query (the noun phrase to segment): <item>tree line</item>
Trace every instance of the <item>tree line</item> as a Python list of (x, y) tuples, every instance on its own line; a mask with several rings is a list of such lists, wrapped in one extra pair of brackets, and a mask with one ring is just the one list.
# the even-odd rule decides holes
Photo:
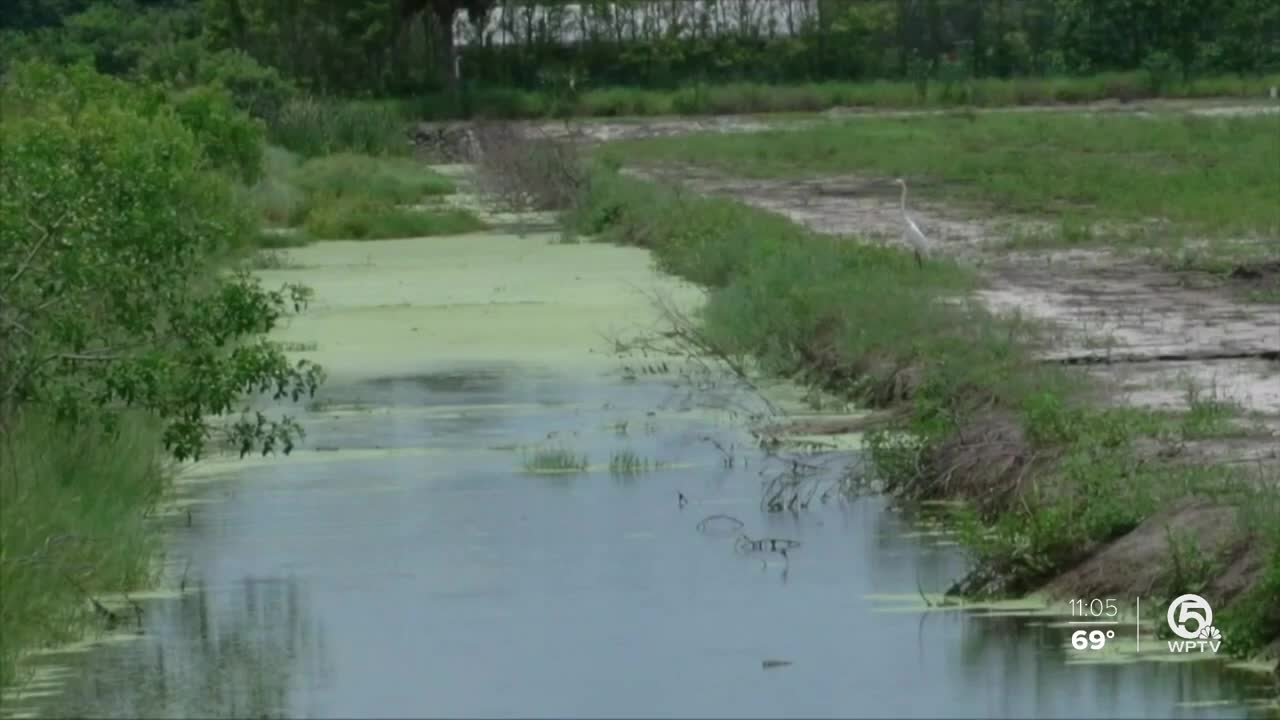
[(748, 81), (781, 83), (899, 79), (933, 75), (988, 77), (1079, 74), (1145, 68), (1170, 74), (1259, 73), (1280, 69), (1280, 4), (1270, 0), (601, 0), (522, 2), (515, 0), (126, 0), (111, 3), (82, 0), (20, 0), (0, 20), (0, 51), (12, 57), (35, 54), (60, 58), (91, 58), (100, 71), (115, 74), (137, 72), (159, 77), (199, 72), (200, 53), (240, 51), (312, 92), (346, 95), (400, 95), (454, 88), (459, 77), (469, 84), (534, 89), (547, 84), (548, 76), (570, 72), (592, 86), (672, 87), (705, 82)]

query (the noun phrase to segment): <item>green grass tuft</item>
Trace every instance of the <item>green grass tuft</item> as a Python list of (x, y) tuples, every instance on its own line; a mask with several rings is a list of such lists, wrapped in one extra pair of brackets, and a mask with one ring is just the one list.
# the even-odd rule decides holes
[(456, 188), (451, 180), (430, 170), (419, 162), (400, 158), (379, 158), (351, 153), (341, 153), (307, 160), (293, 174), (293, 182), (307, 194), (339, 198), (353, 196), (362, 196), (390, 203), (410, 203), (419, 201), (425, 197), (452, 194)]
[(324, 198), (308, 215), (304, 227), (310, 236), (319, 239), (352, 239), (356, 240), (404, 238), (461, 234), (483, 229), (486, 225), (470, 212), (460, 209), (419, 209), (399, 207), (385, 202), (362, 196), (347, 196), (332, 199)]
[(578, 455), (564, 448), (540, 448), (524, 457), (523, 466), (526, 472), (535, 473), (572, 473), (585, 471), (589, 466), (588, 458), (584, 455)]
[(625, 476), (636, 475), (660, 468), (660, 464), (652, 462), (631, 450), (624, 450), (613, 453), (609, 466), (611, 474)]

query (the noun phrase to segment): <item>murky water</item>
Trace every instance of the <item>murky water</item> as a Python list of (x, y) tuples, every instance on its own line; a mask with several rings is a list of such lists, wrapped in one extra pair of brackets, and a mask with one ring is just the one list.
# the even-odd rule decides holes
[[(573, 367), (493, 352), (482, 362), (487, 335), (468, 345), (460, 339), (476, 327), (446, 329), (411, 313), (400, 327), (383, 315), (385, 332), (431, 332), (435, 342), (457, 341), (420, 372), (359, 372), (412, 363), (378, 358), (359, 366), (350, 348), (332, 348), (338, 377), (304, 418), (308, 440), (292, 458), (231, 464), (184, 487), (199, 503), (174, 517), (167, 587), (186, 591), (148, 601), (137, 635), (83, 653), (47, 656), (43, 697), (8, 701), (8, 709), (59, 716), (160, 717), (690, 716), (1243, 717), (1252, 679), (1189, 663), (1078, 664), (1064, 631), (1038, 619), (999, 613), (921, 612), (918, 594), (943, 590), (964, 568), (955, 546), (931, 540), (878, 500), (816, 502), (804, 513), (761, 511), (761, 481), (778, 465), (757, 452), (727, 409), (742, 398), (690, 388), (670, 374), (624, 379), (614, 360)], [(579, 291), (530, 279), (541, 255), (564, 256), (554, 243), (507, 238), (500, 242), (527, 245), (524, 299), (490, 311), (523, 314), (527, 302), (588, 302)], [(350, 276), (307, 278), (330, 303), (289, 332), (328, 339), (324, 325), (345, 313), (368, 319), (366, 306), (334, 300)], [(588, 457), (585, 472), (527, 473), (525, 463), (539, 447)], [(801, 542), (790, 554), (738, 552), (737, 533)], [(409, 306), (457, 304), (453, 286), (423, 284)], [(369, 266), (413, 264), (401, 246), (367, 246)], [(625, 451), (661, 467), (632, 474), (610, 472), (610, 460)], [(565, 326), (557, 337), (568, 346), (587, 329)], [(724, 521), (700, 528), (700, 521), (716, 513), (735, 517), (743, 527)], [(452, 247), (461, 254), (487, 252), (476, 243)], [(849, 458), (826, 457), (834, 474)], [(334, 249), (306, 250), (314, 263)]]

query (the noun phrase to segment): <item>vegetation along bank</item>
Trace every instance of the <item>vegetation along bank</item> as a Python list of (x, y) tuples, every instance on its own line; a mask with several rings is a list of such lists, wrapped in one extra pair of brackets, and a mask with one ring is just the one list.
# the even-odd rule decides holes
[[(662, 269), (708, 286), (713, 292), (699, 323), (706, 342), (728, 358), (753, 358), (767, 372), (809, 379), (883, 412), (866, 439), (878, 486), (904, 501), (963, 500), (951, 513), (977, 566), (954, 590), (965, 593), (1139, 596), (1158, 602), (1189, 591), (1212, 597), (1228, 650), (1241, 656), (1274, 656), (1280, 637), (1280, 470), (1274, 451), (1280, 410), (1264, 392), (1255, 406), (1193, 374), (1135, 392), (1119, 368), (1159, 366), (1158, 357), (1194, 361), (1223, 338), (1197, 334), (1203, 318), (1177, 313), (1214, 301), (1242, 321), (1240, 362), (1255, 362), (1243, 385), (1263, 389), (1275, 381), (1278, 210), (1265, 188), (1280, 187), (1274, 137), (1280, 118), (1042, 118), (1008, 116), (866, 120), (783, 133), (684, 136), (604, 146), (578, 181), (580, 191), (566, 222), (571, 230), (652, 249)], [(1092, 306), (1123, 315), (1125, 302), (1159, 303), (1173, 329), (1118, 325), (1110, 345), (1077, 333), (1080, 317), (1060, 316), (1033, 303), (1068, 288), (1091, 280)], [(947, 233), (925, 266), (875, 237), (899, 233), (896, 174), (930, 190), (931, 203), (918, 216), (928, 230)], [(1158, 180), (1131, 183), (1134, 163), (1161, 163)], [(1141, 222), (1158, 212), (1166, 232), (1153, 232)], [(1227, 175), (1248, 187), (1234, 193), (1218, 184)], [(1148, 283), (1163, 289), (1153, 300)]]

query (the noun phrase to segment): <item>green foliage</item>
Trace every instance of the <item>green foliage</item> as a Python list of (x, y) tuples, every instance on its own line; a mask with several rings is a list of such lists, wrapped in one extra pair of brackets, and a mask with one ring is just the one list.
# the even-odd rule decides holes
[(18, 52), (13, 56), (20, 60), (37, 58), (57, 63), (71, 63), (87, 60), (100, 72), (115, 75), (128, 75), (137, 71), (144, 58), (156, 48), (199, 34), (198, 14), (188, 5), (162, 7), (125, 0), (117, 2), (66, 3), (64, 13), (57, 17), (58, 23), (40, 23), (21, 34), (12, 33), (10, 42)]
[(0, 308), (0, 423), (24, 407), (48, 408), (66, 423), (100, 421), (112, 429), (129, 406), (150, 411), (163, 421), (163, 445), (179, 458), (200, 457), (216, 429), (239, 451), (289, 449), (299, 429), (288, 417), (275, 421), (258, 414), (242, 414), (239, 420), (219, 429), (208, 419), (232, 412), (246, 393), (261, 392), (294, 399), (313, 391), (323, 374), (305, 361), (294, 366), (268, 342), (253, 340), (306, 300), (306, 289), (294, 286), (267, 292), (246, 274), (218, 275), (217, 260), (252, 237), (254, 219), (238, 208), (232, 181), (206, 170), (205, 150), (172, 106), (156, 103), (148, 93), (102, 93), (112, 82), (81, 70), (49, 84), (49, 69), (30, 67), (11, 76), (2, 100), (22, 105), (23, 113), (0, 122), (5, 161), (0, 172)]
[(1280, 635), (1280, 603), (1275, 602), (1280, 596), (1280, 519), (1280, 508), (1273, 500), (1269, 507), (1275, 514), (1271, 516), (1271, 524), (1264, 527), (1265, 538), (1261, 554), (1264, 564), (1261, 581), (1240, 597), (1234, 600), (1231, 605), (1219, 614), (1216, 624), (1223, 633), (1225, 650), (1239, 656), (1248, 656), (1263, 650), (1270, 640)]
[(460, 209), (427, 209), (405, 208), (363, 195), (341, 197), (321, 196), (305, 220), (304, 227), (308, 234), (317, 239), (371, 239), (404, 238), (460, 234), (482, 229), (486, 226), (471, 213)]
[(147, 118), (176, 118), (192, 134), (207, 165), (245, 182), (253, 182), (261, 173), (263, 131), (259, 123), (234, 107), (226, 92), (216, 87), (196, 87), (177, 93), (169, 93), (156, 85), (132, 83), (98, 73), (85, 64), (62, 67), (36, 62), (18, 64), (9, 70), (10, 84), (5, 90), (6, 118), (39, 117), (49, 113), (79, 117), (95, 110), (100, 106), (127, 107), (129, 111)]
[(255, 183), (262, 174), (263, 130), (260, 123), (236, 108), (230, 95), (217, 86), (198, 86), (175, 94), (171, 101), (179, 118), (199, 139), (207, 157), (214, 168), (231, 172), (233, 176), (245, 183)]
[(277, 121), (286, 103), (298, 94), (297, 88), (283, 78), (277, 70), (260, 64), (243, 51), (233, 50), (209, 51), (199, 39), (193, 38), (153, 48), (143, 59), (140, 71), (145, 78), (179, 88), (189, 87), (193, 84), (222, 86), (231, 96), (236, 106), (270, 125)]

